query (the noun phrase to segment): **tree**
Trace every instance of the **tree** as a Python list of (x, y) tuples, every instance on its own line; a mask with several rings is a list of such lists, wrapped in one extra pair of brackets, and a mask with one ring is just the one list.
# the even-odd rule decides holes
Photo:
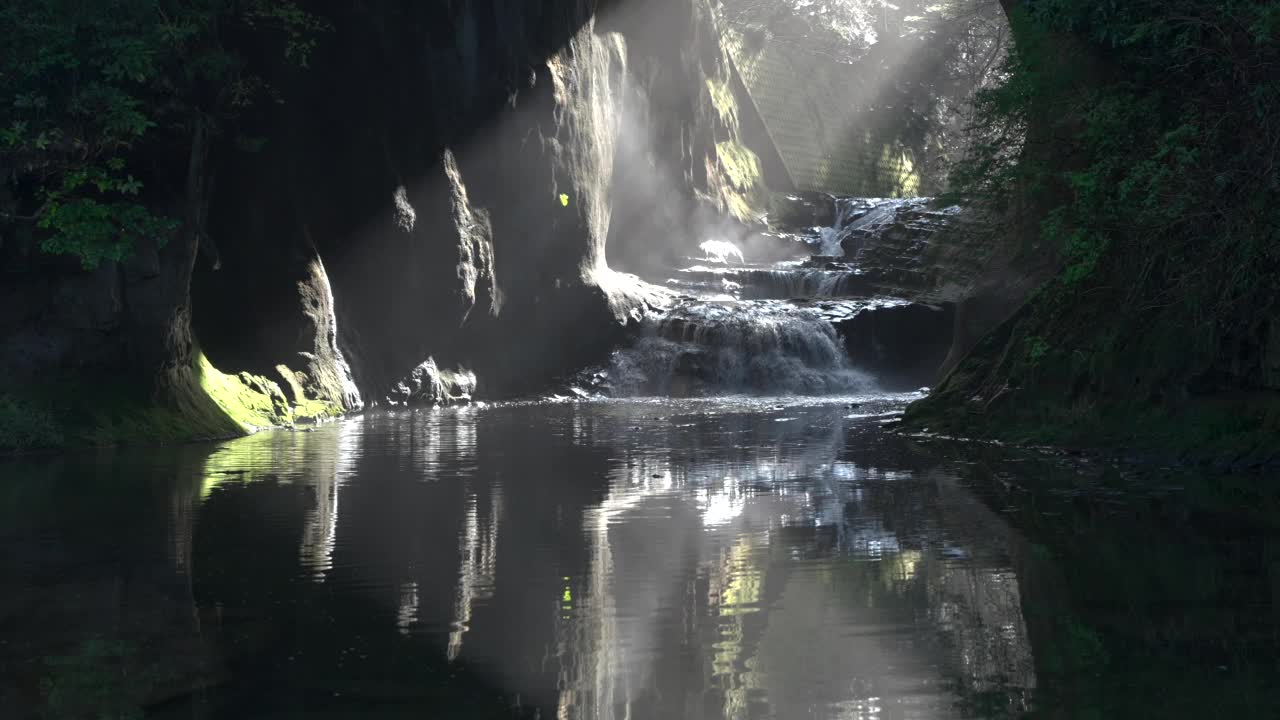
[(222, 39), (231, 36), (248, 36), (279, 47), (290, 61), (304, 66), (324, 24), (290, 0), (110, 0), (89, 3), (72, 0), (15, 0), (0, 7), (0, 106), (0, 183), (9, 187), (8, 200), (0, 205), (0, 222), (35, 222), (43, 251), (76, 256), (86, 268), (126, 257), (139, 239), (149, 236), (161, 244), (181, 223), (148, 189), (147, 147), (162, 137), (186, 138), (192, 145), (191, 162), (202, 162), (210, 135), (253, 103), (274, 97), (271, 88), (252, 72), (243, 54)]

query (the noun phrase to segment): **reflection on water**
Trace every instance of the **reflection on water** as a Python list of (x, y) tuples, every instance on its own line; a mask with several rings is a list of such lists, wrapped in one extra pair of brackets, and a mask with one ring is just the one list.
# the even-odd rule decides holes
[(459, 548), (461, 559), (456, 595), (453, 629), (450, 635), (447, 656), (451, 660), (456, 659), (462, 647), (463, 635), (468, 629), (473, 603), (490, 599), (492, 594), (496, 570), (498, 529), (501, 515), (501, 488), (495, 485), (489, 495), (489, 514), (483, 522), (479, 517), (477, 495), (471, 491), (467, 493), (465, 513), (465, 528), (460, 538)]
[(264, 480), (272, 482), (298, 485), (303, 493), (304, 529), (299, 540), (299, 562), (320, 582), (331, 567), (339, 509), (340, 486), (353, 472), (352, 462), (358, 456), (361, 438), (362, 418), (357, 417), (323, 432), (315, 431), (292, 433), (259, 433), (219, 447), (206, 458), (201, 485), (201, 499), (206, 500), (219, 488), (229, 483), (244, 483)]
[[(5, 505), (4, 555), (17, 561), (3, 578), (22, 591), (0, 608), (0, 619), (30, 655), (75, 653), (78, 639), (109, 631), (140, 639), (137, 666), (170, 665), (168, 685), (140, 687), (120, 696), (187, 717), (277, 716), (326, 710), (381, 716), (483, 717), (598, 718), (927, 718), (1020, 716), (1043, 690), (1058, 698), (1080, 664), (1118, 661), (1067, 604), (1063, 571), (969, 488), (973, 466), (881, 430), (894, 399), (862, 399), (856, 411), (837, 401), (807, 406), (758, 400), (536, 404), (371, 414), (301, 433), (271, 432), (218, 445), (24, 464), (26, 495)], [(0, 689), (9, 707), (36, 707), (47, 666), (18, 658), (7, 643), (0, 655), (13, 680)], [(92, 493), (69, 494), (88, 479)]]

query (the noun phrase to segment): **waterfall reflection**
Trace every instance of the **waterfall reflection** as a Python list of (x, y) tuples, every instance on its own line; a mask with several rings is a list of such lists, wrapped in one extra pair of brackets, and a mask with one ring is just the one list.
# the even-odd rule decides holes
[[(1133, 717), (1158, 708), (1258, 707), (1267, 684), (1224, 693), (1220, 666), (1181, 664), (1221, 638), (1223, 616), (1257, 624), (1259, 661), (1242, 672), (1265, 670), (1274, 616), (1270, 603), (1243, 610), (1237, 597), (1268, 597), (1267, 554), (1222, 554), (1205, 535), (1167, 524), (1170, 508), (1141, 496), (1121, 512), (1098, 502), (1075, 517), (1080, 467), (963, 445), (963, 463), (947, 458), (954, 446), (913, 440), (879, 430), (883, 409), (737, 399), (723, 402), (673, 401), (520, 405), (441, 411), (374, 413), (303, 433), (276, 432), (221, 444), (2, 461), (8, 501), (0, 504), (0, 636), (0, 707), (19, 718), (36, 716), (43, 686), (76, 690), (82, 671), (105, 667), (122, 711), (164, 704), (182, 716), (205, 717), (296, 716), (312, 709), (335, 716), (426, 717), (485, 708), (480, 717), (643, 718), (928, 718), (1025, 716), (1034, 689), (1040, 711), (1080, 711), (1080, 683), (1108, 683), (1104, 716)], [(1011, 511), (1021, 527), (1060, 522), (1072, 530), (1059, 545), (1030, 544), (1004, 520)], [(993, 478), (1059, 483), (1074, 494), (1046, 492), (1030, 502)], [(1220, 584), (1188, 582), (1186, 566)]]
[(1010, 557), (1022, 540), (931, 461), (917, 468), (898, 447), (882, 454), (849, 438), (876, 421), (833, 404), (806, 408), (663, 401), (516, 406), (374, 413), (308, 433), (274, 433), (225, 444), (206, 461), (199, 493), (209, 500), (237, 487), (294, 487), (299, 566), (305, 575), (384, 609), (374, 614), (389, 634), (429, 647), (439, 660), (482, 675), (547, 716), (569, 718), (958, 717), (964, 696), (997, 693), (1014, 713), (1036, 681)]
[(465, 528), (460, 539), (460, 553), (461, 559), (452, 626), (448, 644), (447, 657), (452, 660), (457, 658), (462, 647), (463, 636), (469, 628), (473, 605), (476, 601), (489, 599), (492, 595), (496, 573), (498, 532), (501, 519), (502, 498), (500, 486), (495, 486), (489, 497), (489, 511), (487, 519), (482, 521), (478, 509), (478, 496), (473, 492), (467, 492), (465, 506)]
[[(669, 424), (622, 453), (626, 463), (611, 473), (605, 499), (584, 513), (583, 535), (590, 548), (586, 577), (559, 622), (555, 655), (559, 666), (557, 718), (593, 718), (709, 716), (701, 710), (715, 705), (719, 717), (939, 717), (959, 712), (946, 688), (957, 683), (969, 694), (1012, 688), (1011, 705), (1021, 707), (1034, 679), (1015, 578), (1001, 558), (1009, 548), (987, 547), (982, 536), (957, 536), (936, 509), (926, 518), (912, 512), (940, 501), (938, 486), (954, 482), (949, 476), (915, 477), (913, 473), (862, 466), (840, 460), (846, 430), (839, 414), (830, 412), (761, 434), (757, 418), (718, 417), (714, 423)], [(974, 519), (975, 508), (965, 506), (966, 519), (979, 527), (1003, 523), (992, 514)], [(682, 670), (672, 669), (672, 658), (692, 651), (701, 656)], [(704, 446), (696, 433), (713, 432)]]

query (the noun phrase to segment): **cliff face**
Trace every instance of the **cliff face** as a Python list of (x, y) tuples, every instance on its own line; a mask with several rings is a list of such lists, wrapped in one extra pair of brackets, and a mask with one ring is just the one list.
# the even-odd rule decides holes
[[(440, 367), (466, 365), (476, 370), (489, 390), (505, 391), (558, 366), (568, 358), (539, 355), (542, 347), (565, 349), (555, 332), (579, 330), (572, 320), (604, 322), (607, 310), (595, 279), (609, 218), (608, 193), (616, 124), (616, 87), (625, 68), (621, 37), (598, 34), (585, 7), (521, 6), (524, 10), (469, 3), (451, 14), (406, 4), (397, 14), (349, 12), (333, 20), (338, 31), (312, 69), (292, 78), (294, 101), (263, 120), (267, 138), (281, 138), (256, 155), (238, 155), (222, 170), (210, 220), (222, 266), (197, 269), (194, 301), (196, 330), (214, 364), (267, 373), (282, 361), (313, 376), (331, 372), (341, 353), (365, 399), (376, 402), (429, 357)], [(331, 286), (334, 313), (310, 311), (299, 286)], [(327, 361), (316, 347), (318, 323), (336, 325), (337, 344)], [(521, 347), (522, 367), (509, 366), (499, 348)], [(591, 317), (566, 317), (579, 306)], [(320, 373), (302, 366), (329, 365)]]
[(532, 3), (480, 0), (451, 3), (364, 3), (330, 0), (308, 8), (328, 24), (306, 70), (264, 60), (264, 77), (281, 101), (254, 109), (232, 128), (191, 143), (176, 201), (186, 224), (175, 239), (89, 273), (13, 248), (34, 246), (30, 228), (6, 232), (0, 365), (10, 377), (39, 378), (66, 370), (177, 377), (177, 386), (198, 384), (203, 358), (224, 371), (247, 372), (242, 382), (273, 385), (289, 400), (351, 409), (386, 399), (446, 400), (461, 394), (507, 395), (530, 390), (600, 354), (642, 304), (659, 301), (652, 289), (607, 267), (606, 239), (621, 245), (687, 221), (693, 213), (715, 216), (743, 208), (758, 179), (736, 177), (717, 147), (739, 142), (737, 126), (716, 89), (727, 87), (728, 69), (706, 0), (649, 0), (620, 9), (581, 0)]

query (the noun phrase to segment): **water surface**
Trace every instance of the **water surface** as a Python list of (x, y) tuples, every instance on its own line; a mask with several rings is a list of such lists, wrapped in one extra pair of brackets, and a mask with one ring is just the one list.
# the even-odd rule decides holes
[(537, 403), (373, 413), (303, 432), (271, 432), (210, 446), (105, 452), (5, 463), (0, 548), (5, 596), (0, 605), (0, 702), (24, 718), (42, 703), (67, 717), (93, 703), (165, 717), (815, 718), (1118, 717), (1269, 717), (1275, 708), (1278, 545), (1256, 516), (1188, 509), (1188, 484), (1169, 470), (1137, 487), (1107, 469), (984, 446), (899, 436), (884, 429), (903, 398), (723, 399)]

